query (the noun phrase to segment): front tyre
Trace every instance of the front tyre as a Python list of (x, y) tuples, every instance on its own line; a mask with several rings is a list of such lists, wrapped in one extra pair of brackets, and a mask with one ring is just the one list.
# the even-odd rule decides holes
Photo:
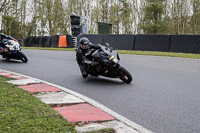
[(132, 77), (130, 73), (123, 67), (119, 68), (119, 73), (120, 77), (119, 77), (122, 81), (126, 83), (130, 83), (132, 81)]
[(25, 63), (26, 63), (28, 62), (28, 58), (21, 52), (18, 53), (21, 61)]

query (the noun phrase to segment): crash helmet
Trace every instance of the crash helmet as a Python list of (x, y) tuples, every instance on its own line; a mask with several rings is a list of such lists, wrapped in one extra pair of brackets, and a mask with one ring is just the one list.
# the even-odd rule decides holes
[(80, 47), (85, 50), (89, 48), (90, 45), (89, 44), (90, 42), (88, 38), (84, 37), (82, 37), (79, 41)]

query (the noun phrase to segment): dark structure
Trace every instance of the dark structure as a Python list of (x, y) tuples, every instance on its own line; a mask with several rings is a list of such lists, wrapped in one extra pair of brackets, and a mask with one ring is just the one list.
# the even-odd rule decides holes
[(97, 22), (98, 24), (98, 34), (112, 34), (112, 24), (108, 23)]
[(72, 36), (76, 36), (80, 34), (81, 32), (80, 20), (80, 16), (76, 16), (75, 14), (70, 16), (71, 20), (71, 26)]

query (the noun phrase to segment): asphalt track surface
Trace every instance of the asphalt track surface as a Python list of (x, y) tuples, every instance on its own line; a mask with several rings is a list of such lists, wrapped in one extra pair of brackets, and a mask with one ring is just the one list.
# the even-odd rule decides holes
[(118, 79), (112, 79), (101, 77), (88, 77), (87, 79), (83, 79), (78, 66), (75, 60), (75, 52), (59, 51), (35, 50), (22, 50), (29, 59), (29, 63), (25, 64), (18, 61), (7, 61), (0, 58), (0, 69), (11, 71), (23, 74), (43, 80), (65, 87), (89, 97), (93, 99), (134, 122), (156, 133), (199, 133), (200, 129), (200, 60), (196, 59), (188, 59), (168, 57), (149, 56), (129, 55), (120, 55), (121, 59), (121, 63), (133, 76), (133, 82), (129, 84), (124, 83)]

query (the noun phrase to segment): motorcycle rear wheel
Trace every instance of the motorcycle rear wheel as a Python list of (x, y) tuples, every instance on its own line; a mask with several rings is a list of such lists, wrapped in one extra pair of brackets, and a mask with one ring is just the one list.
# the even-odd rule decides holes
[(21, 52), (20, 51), (19, 56), (21, 61), (25, 63), (29, 62), (28, 61), (28, 58)]
[(128, 83), (132, 82), (132, 77), (130, 73), (123, 67), (122, 67), (119, 69), (120, 77), (119, 77), (123, 82)]

